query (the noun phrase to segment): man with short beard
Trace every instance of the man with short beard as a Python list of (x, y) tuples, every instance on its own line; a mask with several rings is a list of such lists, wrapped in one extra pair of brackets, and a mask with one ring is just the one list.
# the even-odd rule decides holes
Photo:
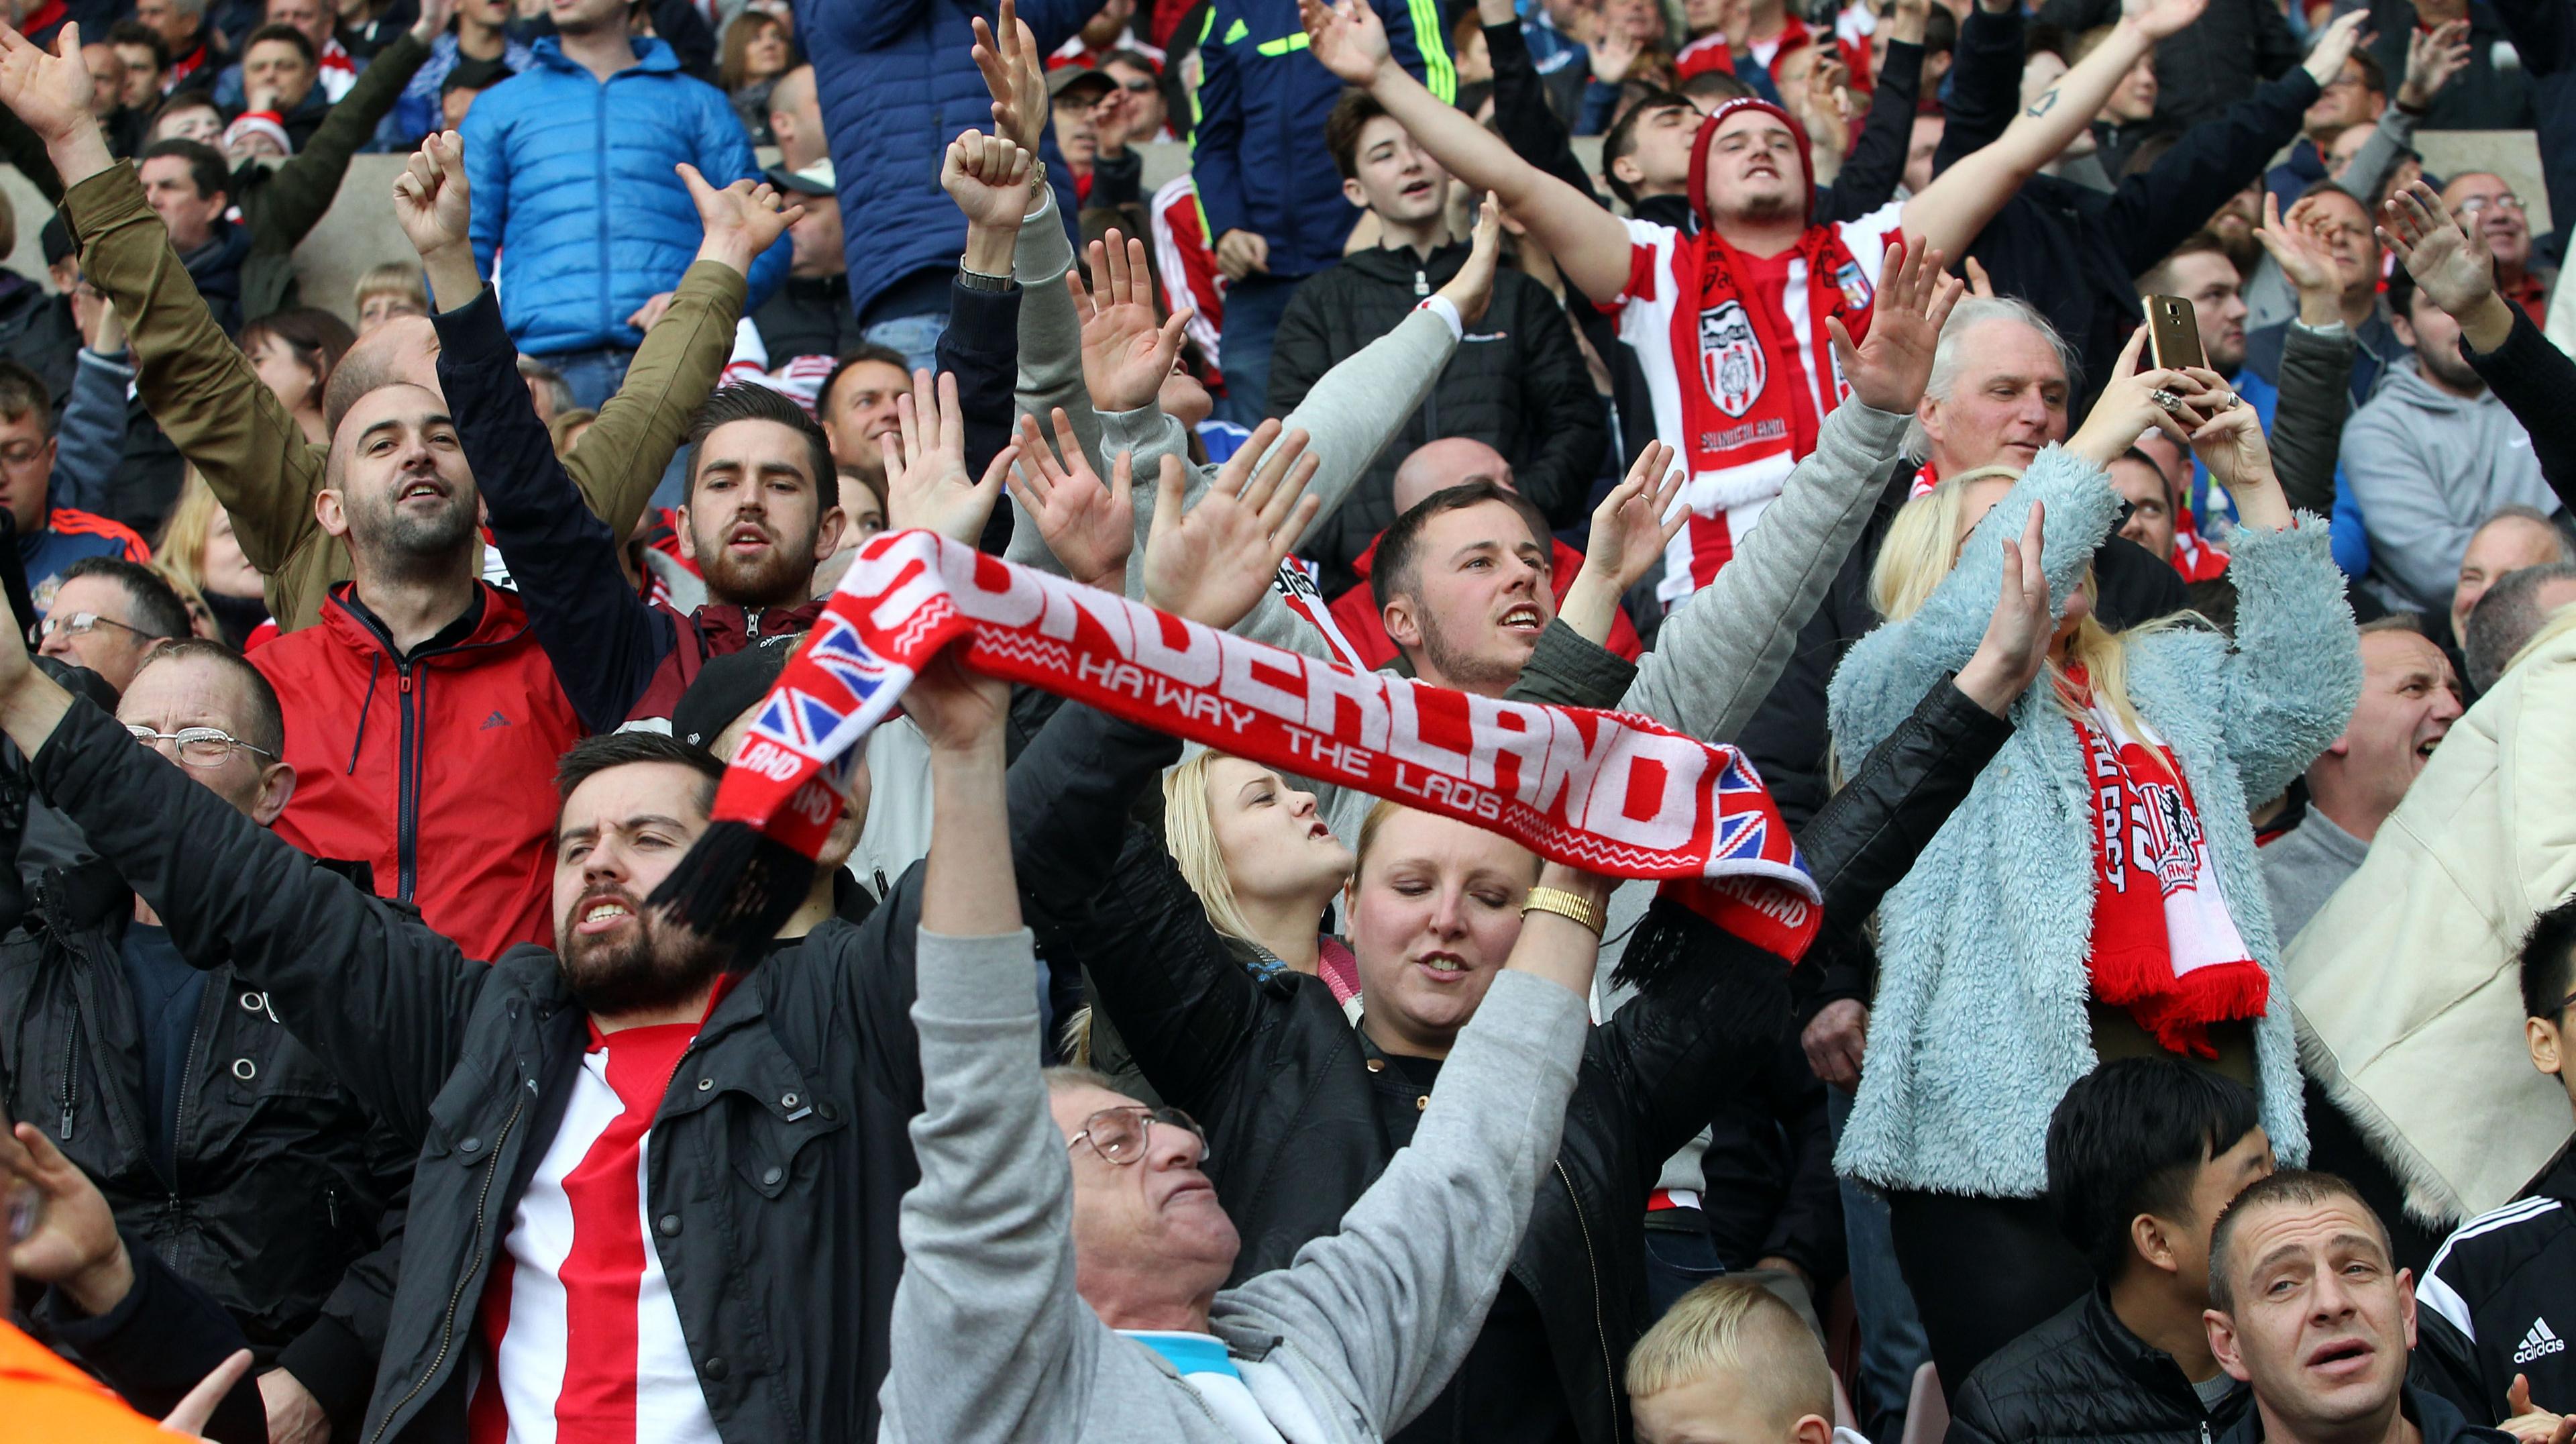
[(2392, 328), (2415, 355), (2416, 369), (2393, 371), (2375, 397), (2353, 415), (2344, 428), (2343, 469), (2368, 529), (2373, 561), (2368, 581), (2394, 605), (2440, 614), (2447, 611), (2468, 542), (2479, 525), (2506, 504), (2521, 504), (2548, 513), (2560, 510), (2528, 432), (2462, 352), (2462, 326), (2400, 266), (2392, 270), (2385, 290)]
[[(922, 1088), (909, 1018), (921, 890), (913, 873), (863, 928), (827, 919), (796, 943), (728, 956), (643, 907), (707, 825), (720, 764), (676, 738), (631, 733), (585, 740), (563, 757), (541, 893), (564, 952), (517, 945), (488, 963), (286, 846), (134, 741), (114, 719), (35, 672), (0, 609), (0, 726), (30, 759), (39, 791), (80, 822), (109, 866), (146, 884), (181, 958), (222, 959), (417, 1161), (381, 1367), (361, 1438), (455, 1439), (557, 1428), (569, 1438), (789, 1439), (852, 1444), (874, 1437), (888, 1311), (900, 1265), (896, 1210), (916, 1171), (904, 1131)], [(516, 779), (484, 777), (479, 785), (504, 796)]]

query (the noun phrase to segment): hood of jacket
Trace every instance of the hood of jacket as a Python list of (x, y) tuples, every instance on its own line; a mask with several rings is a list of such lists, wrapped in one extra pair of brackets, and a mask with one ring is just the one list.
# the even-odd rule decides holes
[(1803, 201), (1802, 226), (1814, 224), (1816, 185), (1808, 135), (1798, 119), (1780, 106), (1752, 97), (1740, 97), (1723, 105), (1704, 120), (1693, 141), (1686, 199), (1700, 230), (1711, 224), (1707, 204), (1707, 171), (1712, 145), (1722, 125), (1735, 115), (1750, 111), (1768, 115), (1787, 127), (1792, 137), (1800, 168)]
[[(654, 36), (634, 36), (631, 41), (635, 58), (633, 64), (618, 74), (633, 70), (663, 73), (677, 73), (680, 69), (677, 56), (668, 44)], [(550, 34), (536, 40), (529, 49), (532, 64), (559, 72), (589, 76), (587, 68), (563, 54), (559, 37)]]
[(1471, 249), (1469, 242), (1454, 240), (1433, 249), (1426, 256), (1408, 247), (1373, 247), (1347, 255), (1339, 264), (1352, 274), (1411, 289), (1418, 274), (1436, 289), (1459, 272)]
[(2374, 399), (2405, 406), (2420, 412), (2451, 416), (2483, 409), (2494, 403), (2493, 392), (2485, 391), (2474, 397), (2462, 397), (2443, 389), (2412, 367), (2392, 367)]

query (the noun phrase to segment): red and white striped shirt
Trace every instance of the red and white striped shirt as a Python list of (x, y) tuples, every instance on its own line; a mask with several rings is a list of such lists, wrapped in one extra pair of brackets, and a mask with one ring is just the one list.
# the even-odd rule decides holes
[(469, 1440), (474, 1444), (720, 1444), (648, 1224), (645, 1169), (651, 1129), (674, 1072), (701, 1025), (672, 1024), (593, 1034), (560, 1126), (517, 1206), (505, 1244), (508, 1266), (496, 1268), (482, 1300), (483, 1368), (470, 1390)]

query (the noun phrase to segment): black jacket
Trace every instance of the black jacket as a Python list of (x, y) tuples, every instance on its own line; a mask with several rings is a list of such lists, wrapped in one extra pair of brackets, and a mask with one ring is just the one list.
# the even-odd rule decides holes
[(30, 368), (45, 384), (55, 420), (59, 420), (75, 371), (77, 351), (82, 343), (69, 295), (48, 295), (42, 287), (13, 273), (0, 278), (0, 355)]
[(1721, 1100), (1702, 1159), (1701, 1220), (1722, 1264), (1730, 1271), (1749, 1270), (1765, 1257), (1782, 1257), (1802, 1268), (1821, 1290), (1846, 1273), (1847, 1255), (1839, 1185), (1832, 1168), (1826, 1085), (1816, 1077), (1793, 1030), (1771, 1049), (1768, 1064), (1753, 1073), (1746, 1088)]
[[(1237, 1278), (1284, 1265), (1307, 1240), (1334, 1232), (1343, 1213), (1411, 1137), (1425, 1093), (1423, 1060), (1388, 1058), (1349, 1022), (1320, 979), (1294, 974), (1254, 977), (1220, 936), (1153, 830), (1127, 824), (1128, 805), (1180, 751), (1175, 741), (1068, 705), (1023, 757), (1011, 777), (1016, 860), (1032, 923), (1051, 958), (1079, 960), (1136, 1061), (1161, 1094), (1206, 1124), (1212, 1141), (1211, 1179), (1243, 1239)], [(1631, 965), (1654, 938), (1688, 938), (1695, 956), (1658, 974), (1590, 1038), (1558, 1151), (1487, 1327), (1455, 1380), (1399, 1438), (1498, 1441), (1573, 1437), (1600, 1444), (1629, 1437), (1621, 1374), (1626, 1353), (1650, 1322), (1642, 1289), (1644, 1204), (1665, 1160), (1708, 1120), (1711, 1101), (1741, 1087), (1788, 1025), (1788, 968), (1780, 959), (1708, 927), (1670, 926), (1685, 910), (1659, 901), (1628, 946)], [(1864, 917), (1907, 868), (2011, 730), (1943, 682), (1799, 840), (1824, 895), (1828, 928)]]
[(2459, 351), (2528, 433), (2544, 477), (2563, 505), (2576, 512), (2576, 410), (2566, 403), (2576, 392), (2576, 361), (2552, 345), (2519, 307), (2511, 307), (2514, 325), (2505, 343), (2492, 353), (2476, 353), (2462, 336)]
[(801, 356), (815, 355), (838, 358), (865, 339), (851, 306), (846, 273), (819, 277), (789, 277), (752, 316), (768, 356), (770, 370)]
[(2251, 1412), (2251, 1392), (2239, 1385), (2213, 1409), (2205, 1409), (2196, 1390), (2172, 1356), (2138, 1338), (2115, 1314), (2100, 1286), (1978, 1365), (1954, 1400), (1947, 1444), (2201, 1444)]
[[(2401, 1392), (2400, 1407), (2404, 1416), (2417, 1424), (2423, 1444), (2511, 1444), (2515, 1437), (2499, 1430), (2476, 1425), (2443, 1397), (2410, 1383)], [(2214, 1444), (2265, 1444), (2265, 1431), (2259, 1411), (2249, 1408), (2222, 1434), (2214, 1435)]]
[(224, 1304), (265, 1367), (286, 1366), (346, 1429), (356, 1428), (373, 1381), (399, 1258), (399, 1239), (385, 1223), (410, 1177), (409, 1151), (370, 1129), (369, 1116), (279, 1021), (263, 995), (211, 952), (210, 976), (189, 1039), (169, 1174), (163, 1175), (146, 1123), (143, 1037), (120, 949), (134, 896), (104, 862), (45, 874), (23, 927), (0, 946), (0, 1080), (11, 1117), (37, 1123), (104, 1193), (124, 1230)]
[[(37, 785), (154, 904), (185, 957), (229, 960), (383, 1125), (417, 1153), (391, 1327), (360, 1443), (466, 1437), (466, 1373), (477, 1309), (525, 1187), (560, 1124), (587, 1041), (587, 1017), (564, 989), (553, 953), (521, 945), (490, 965), (467, 957), (408, 913), (324, 871), (141, 748), (105, 713), (79, 702), (35, 760)], [(654, 1130), (646, 1193), (657, 1248), (713, 1420), (731, 1444), (873, 1438), (887, 1349), (884, 1324), (900, 1269), (896, 1206), (917, 1173), (905, 1129), (920, 1100), (917, 1053), (909, 1020), (919, 869), (859, 928), (834, 920), (755, 967), (715, 1008), (674, 1075)]]
[[(2107, 193), (2050, 176), (2034, 176), (2000, 209), (1968, 251), (1990, 274), (1996, 294), (2023, 298), (2042, 312), (2076, 350), (2083, 373), (2074, 378), (2075, 416), (2088, 410), (2140, 315), (2133, 280), (2162, 260), (2248, 183), (2261, 176), (2275, 153), (2297, 136), (2304, 110), (2320, 95), (2314, 80), (2295, 66), (2206, 122), (2185, 131), (2163, 158)], [(1977, 5), (1962, 24), (1950, 89), (1949, 121), (1935, 159), (1935, 173), (1998, 137), (2018, 110), (2025, 27), (2018, 9), (1999, 17)], [(2269, 11), (2268, 0), (2238, 0)], [(2184, 34), (2212, 23), (2209, 14)]]
[[(91, 1372), (139, 1412), (156, 1419), (165, 1416), (202, 1380), (235, 1351), (250, 1346), (233, 1317), (209, 1293), (175, 1273), (140, 1237), (120, 1231), (135, 1277), (126, 1295), (104, 1315), (82, 1316), (59, 1289), (47, 1291), (31, 1312), (47, 1343)], [(268, 1444), (267, 1418), (255, 1374), (246, 1375), (220, 1400), (203, 1431), (203, 1437), (221, 1444)]]
[(2535, 1405), (2553, 1410), (2576, 1397), (2576, 1347), (2567, 1337), (2576, 1324), (2576, 1215), (2576, 1161), (2562, 1154), (2528, 1196), (2465, 1223), (2445, 1242), (2418, 1287), (2417, 1380), (2474, 1419), (2505, 1419), (2507, 1391), (2516, 1374), (2527, 1376)]
[[(1465, 329), (1463, 339), (1419, 410), (1394, 434), (1339, 507), (1318, 522), (1300, 550), (1327, 568), (1323, 591), (1333, 596), (1350, 583), (1349, 565), (1394, 518), (1390, 486), (1399, 464), (1416, 448), (1435, 439), (1466, 437), (1489, 443), (1513, 465), (1516, 488), (1560, 527), (1581, 516), (1607, 444), (1608, 422), (1564, 311), (1543, 284), (1508, 268), (1498, 272), (1486, 315)], [(1459, 272), (1471, 247), (1460, 240), (1422, 257), (1408, 248), (1365, 249), (1304, 280), (1286, 306), (1272, 351), (1267, 408), (1272, 416), (1288, 415), (1332, 366), (1384, 335)]]
[[(2278, 6), (2267, 0), (2213, 0), (2198, 20), (2156, 46), (2157, 105), (2154, 120), (2163, 127), (2182, 128), (2216, 118), (2267, 81), (2276, 80), (2298, 64), (2305, 50)], [(2116, 22), (2123, 12), (2119, 0), (2049, 0), (2039, 7), (2038, 21), (2060, 28), (2070, 37)], [(2392, 83), (2403, 74), (2404, 43), (2401, 30), (2395, 66), (2387, 71)], [(2410, 9), (2405, 25), (2414, 24)]]

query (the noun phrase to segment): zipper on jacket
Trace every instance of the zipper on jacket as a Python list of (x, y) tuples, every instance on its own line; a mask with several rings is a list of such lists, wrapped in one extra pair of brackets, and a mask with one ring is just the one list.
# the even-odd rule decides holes
[(413, 902), (417, 878), (417, 822), (419, 751), (417, 728), (418, 701), (413, 682), (411, 662), (398, 663), (398, 801), (397, 805), (398, 885), (396, 896), (402, 902)]
[(1602, 1299), (1597, 1260), (1580, 1198), (1561, 1160), (1552, 1160), (1552, 1166), (1568, 1194), (1583, 1242), (1594, 1305), (1596, 1336), (1601, 1350), (1612, 1413), (1613, 1435), (1617, 1434), (1618, 1415), (1622, 1392), (1606, 1331), (1602, 1310)]
[(178, 1179), (179, 1164), (184, 1151), (182, 1144), (191, 1099), (201, 1091), (197, 1085), (197, 1072), (202, 1044), (204, 1040), (206, 1015), (211, 1006), (220, 1006), (222, 989), (210, 986), (202, 999), (197, 1019), (192, 1025), (189, 1044), (184, 1057), (180, 1097), (170, 1125), (172, 1143), (170, 1177), (165, 1181), (170, 1191), (170, 1204), (175, 1212), (180, 1202)]
[(1414, 281), (1414, 292), (1417, 297), (1428, 297), (1432, 294), (1432, 290), (1428, 282), (1426, 273), (1421, 267), (1417, 266)]
[(58, 1140), (68, 1142), (72, 1136), (77, 1095), (76, 1082), (81, 1018), (76, 1000), (67, 1032), (59, 1102)]
[(507, 1139), (525, 1105), (527, 1093), (520, 1090), (510, 1113), (494, 1138), (482, 1188), (478, 1194), (474, 1218), (475, 1253), (455, 1284), (446, 1313), (438, 1350), (418, 1380), (386, 1414), (368, 1438), (368, 1444), (379, 1444), (393, 1418), (409, 1406), (438, 1374), (454, 1344), (458, 1310), (471, 1277), (481, 1266), (488, 1247), (486, 1240), (489, 1200)]

